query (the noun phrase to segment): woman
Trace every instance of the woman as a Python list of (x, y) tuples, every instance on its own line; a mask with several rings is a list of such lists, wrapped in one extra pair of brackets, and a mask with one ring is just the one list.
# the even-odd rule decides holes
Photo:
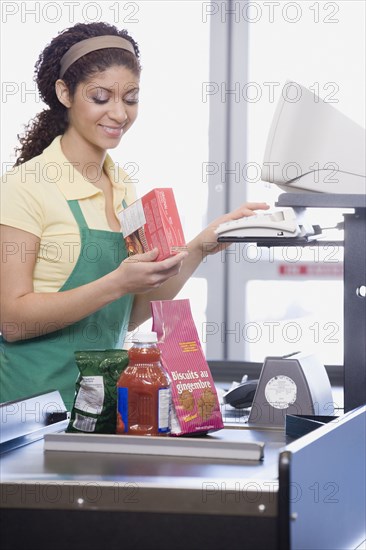
[(59, 390), (69, 410), (72, 404), (76, 374), (74, 350), (120, 347), (128, 328), (136, 327), (150, 317), (150, 300), (172, 299), (195, 270), (205, 255), (219, 250), (214, 232), (219, 223), (251, 214), (253, 210), (268, 208), (264, 203), (251, 203), (216, 220), (188, 244), (188, 251), (156, 263), (157, 250), (128, 257), (120, 231), (118, 213), (136, 197), (125, 172), (115, 166), (106, 150), (116, 147), (137, 118), (140, 68), (138, 46), (126, 32), (104, 23), (78, 24), (55, 37), (42, 53), (36, 65), (36, 80), (41, 97), (49, 108), (36, 117), (21, 140), (18, 159), (13, 170), (2, 178), (1, 236), (3, 253), (1, 295), (1, 318), (2, 346), (0, 393), (1, 403), (53, 389)]

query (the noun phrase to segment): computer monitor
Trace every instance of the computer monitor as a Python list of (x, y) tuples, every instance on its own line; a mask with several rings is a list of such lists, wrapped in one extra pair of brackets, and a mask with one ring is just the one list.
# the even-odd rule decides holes
[(358, 194), (366, 194), (366, 167), (365, 154), (366, 148), (365, 129), (353, 121), (330, 104), (322, 100), (311, 91), (295, 82), (288, 81), (285, 85), (272, 122), (267, 141), (262, 168), (262, 180), (275, 184), (285, 191), (292, 192), (308, 192)]

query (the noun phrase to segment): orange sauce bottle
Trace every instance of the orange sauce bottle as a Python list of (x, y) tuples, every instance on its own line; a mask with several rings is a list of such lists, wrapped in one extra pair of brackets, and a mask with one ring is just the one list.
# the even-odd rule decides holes
[(137, 334), (133, 345), (128, 352), (129, 358), (129, 365), (122, 373), (117, 384), (117, 434), (161, 436), (170, 434), (170, 418), (171, 394), (170, 381), (162, 366), (160, 359), (160, 351), (157, 345), (157, 336), (155, 332)]

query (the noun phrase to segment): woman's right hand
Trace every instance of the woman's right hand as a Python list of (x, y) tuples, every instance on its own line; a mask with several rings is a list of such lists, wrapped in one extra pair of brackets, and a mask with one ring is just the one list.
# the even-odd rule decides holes
[(130, 293), (146, 293), (157, 288), (168, 279), (178, 273), (187, 252), (180, 253), (165, 260), (156, 262), (159, 250), (155, 249), (148, 253), (132, 256), (123, 261), (117, 269), (100, 278), (78, 287), (60, 292), (35, 292), (33, 286), (33, 274), (36, 264), (40, 238), (28, 232), (8, 226), (1, 226), (1, 249), (8, 253), (2, 257), (0, 281), (0, 329), (5, 340), (13, 342), (47, 334), (70, 325), (86, 317), (124, 295)]
[(136, 294), (146, 293), (159, 287), (170, 278), (178, 274), (181, 268), (183, 260), (188, 256), (188, 252), (181, 252), (162, 261), (155, 261), (159, 254), (158, 248), (142, 254), (136, 254), (125, 259), (113, 273), (114, 284), (117, 286), (121, 295), (129, 293)]

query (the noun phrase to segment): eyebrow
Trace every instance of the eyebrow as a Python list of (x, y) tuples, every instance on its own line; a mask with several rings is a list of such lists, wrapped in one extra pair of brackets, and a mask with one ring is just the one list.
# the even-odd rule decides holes
[[(113, 93), (114, 92), (113, 88), (109, 88), (104, 86), (95, 84), (94, 86), (95, 90), (96, 88), (104, 90), (108, 92)], [(126, 90), (126, 92), (130, 92), (139, 91), (139, 86), (132, 88)]]

